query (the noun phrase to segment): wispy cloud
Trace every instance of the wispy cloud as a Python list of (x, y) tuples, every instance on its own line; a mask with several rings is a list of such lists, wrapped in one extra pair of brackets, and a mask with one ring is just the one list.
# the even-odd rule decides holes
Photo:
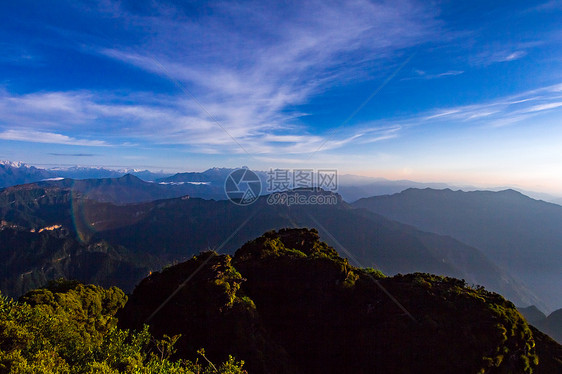
[(38, 66), (42, 63), (40, 58), (35, 54), (28, 49), (19, 45), (4, 43), (0, 43), (0, 49), (2, 52), (0, 55), (0, 63), (21, 66)]
[[(402, 50), (432, 38), (440, 27), (435, 12), (413, 1), (374, 3), (364, 0), (349, 2), (298, 2), (289, 7), (263, 7), (261, 3), (239, 5), (235, 3), (214, 3), (212, 17), (203, 15), (195, 21), (183, 17), (181, 7), (152, 3), (151, 15), (140, 14), (116, 3), (104, 3), (103, 12), (120, 16), (114, 19), (126, 30), (151, 30), (150, 37), (125, 45), (98, 39), (90, 45), (80, 48), (165, 78), (177, 84), (176, 94), (161, 95), (146, 93), (123, 94), (91, 91), (39, 92), (23, 95), (0, 91), (0, 129), (4, 128), (4, 137), (16, 138), (20, 127), (50, 134), (85, 134), (90, 137), (105, 134), (119, 138), (125, 135), (135, 140), (158, 144), (180, 144), (199, 152), (228, 154), (243, 152), (232, 138), (253, 154), (280, 152), (291, 153), (305, 153), (325, 142), (318, 128), (305, 125), (306, 114), (298, 108), (334, 85), (373, 78), (373, 74), (386, 74), (388, 60), (400, 55)], [(338, 148), (355, 141), (381, 141), (397, 134), (373, 134), (357, 128), (337, 139), (326, 142), (324, 150)], [(65, 139), (50, 136), (44, 139), (61, 142)], [(337, 127), (340, 123), (325, 123), (326, 127)], [(441, 75), (454, 75), (462, 72), (450, 71)]]
[(506, 49), (505, 47), (487, 46), (488, 49), (469, 57), (469, 61), (472, 65), (481, 66), (488, 66), (492, 64), (499, 63), (503, 63), (518, 60), (527, 56), (528, 52), (525, 50), (518, 49), (517, 50), (518, 46), (513, 46), (512, 49)]
[(562, 4), (557, 0), (549, 0), (533, 8), (532, 9), (532, 10), (537, 11), (551, 11), (558, 10), (562, 9)]
[[(247, 119), (247, 126), (232, 127), (227, 134), (202, 112), (194, 103), (183, 97), (137, 93), (125, 96), (105, 93), (87, 92), (56, 92), (13, 95), (4, 90), (0, 102), (0, 131), (0, 139), (46, 143), (98, 146), (127, 145), (123, 143), (81, 139), (62, 134), (73, 133), (87, 134), (92, 137), (107, 137), (108, 130), (114, 139), (126, 138), (141, 143), (156, 145), (182, 145), (193, 151), (212, 154), (244, 152), (231, 139), (230, 134), (255, 154), (279, 153), (294, 154), (307, 153), (323, 144), (326, 150), (339, 148), (353, 142), (373, 142), (397, 137), (399, 129), (364, 125), (348, 128), (334, 136), (328, 137), (313, 133), (303, 124), (287, 124), (284, 128), (271, 117), (268, 122), (254, 125), (247, 108), (233, 108), (232, 112), (218, 118), (222, 121), (239, 117)], [(218, 106), (211, 105), (210, 110), (215, 109), (215, 113), (223, 113)]]
[(56, 133), (36, 131), (32, 130), (6, 130), (0, 133), (0, 139), (16, 141), (22, 141), (36, 143), (62, 144), (66, 145), (85, 146), (91, 146), (96, 147), (109, 145), (107, 142), (100, 140), (79, 139)]
[(48, 154), (53, 156), (72, 157), (91, 157), (96, 156), (95, 154), (85, 153), (50, 153)]
[(462, 74), (465, 72), (462, 70), (450, 70), (440, 73), (429, 73), (425, 71), (416, 69), (415, 71), (414, 69), (415, 76), (407, 77), (401, 79), (404, 80), (425, 79), (429, 80), (430, 79), (434, 79), (453, 76), (457, 76)]
[(509, 125), (522, 121), (550, 110), (554, 110), (562, 107), (562, 95), (560, 95), (560, 84), (523, 92), (524, 93), (488, 102), (477, 104), (451, 108), (438, 109), (420, 118), (421, 121), (447, 121), (466, 122), (484, 124), (497, 127)]
[(548, 103), (536, 105), (525, 109), (525, 111), (530, 113), (533, 112), (538, 112), (557, 108), (562, 107), (562, 102), (554, 102), (552, 103)]
[[(370, 79), (369, 74), (384, 74), (383, 60), (396, 55), (401, 50), (417, 44), (434, 36), (438, 27), (434, 13), (408, 0), (395, 3), (375, 3), (359, 0), (345, 3), (319, 2), (303, 2), (282, 10), (268, 7), (255, 12), (254, 7), (223, 3), (214, 10), (214, 18), (193, 23), (178, 20), (181, 9), (171, 8), (159, 9), (161, 17), (149, 17), (125, 11), (125, 16), (131, 25), (150, 25), (153, 37), (138, 46), (96, 48), (95, 52), (173, 81), (196, 97), (202, 108), (187, 103), (191, 98), (185, 97), (191, 118), (183, 122), (186, 127), (197, 124), (209, 131), (215, 126), (214, 118), (253, 154), (275, 149), (273, 143), (286, 145), (283, 151), (300, 152), (301, 145), (291, 144), (290, 137), (308, 132), (301, 121), (306, 114), (299, 111), (298, 106), (305, 104), (335, 83), (340, 85), (353, 80)], [(205, 147), (233, 143), (228, 135), (215, 134), (212, 142), (197, 136), (190, 141)], [(309, 146), (317, 141), (313, 136), (304, 135), (298, 142)], [(287, 132), (289, 137), (271, 139)], [(379, 64), (382, 69), (364, 69)], [(331, 142), (334, 147), (347, 141)], [(246, 37), (249, 32), (256, 37), (250, 39)], [(220, 22), (226, 16), (230, 22)], [(244, 20), (244, 24), (238, 24), (236, 20)]]
[(511, 61), (519, 59), (524, 57), (528, 54), (527, 53), (526, 51), (515, 51), (504, 57), (503, 60), (500, 56), (499, 62)]

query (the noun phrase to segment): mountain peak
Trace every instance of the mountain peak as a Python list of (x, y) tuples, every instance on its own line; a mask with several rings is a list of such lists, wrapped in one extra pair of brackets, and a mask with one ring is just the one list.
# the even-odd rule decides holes
[[(157, 335), (182, 334), (185, 338), (177, 343), (178, 355), (188, 358), (193, 346), (205, 346), (215, 361), (226, 351), (244, 359), (250, 372), (289, 373), (368, 372), (530, 372), (538, 363), (533, 336), (526, 322), (515, 310), (513, 304), (498, 295), (484, 290), (469, 288), (462, 280), (419, 273), (386, 277), (367, 269), (356, 268), (336, 254), (334, 249), (319, 240), (317, 231), (305, 229), (283, 229), (269, 232), (239, 248), (232, 260), (230, 256), (208, 252), (158, 273), (154, 273), (139, 284), (120, 313), (119, 320), (122, 327), (139, 328), (149, 318), (152, 331)], [(396, 304), (395, 299), (417, 319), (414, 323)], [(177, 294), (171, 303), (166, 297)], [(275, 366), (275, 371), (265, 370)]]
[(509, 188), (507, 189), (496, 192), (499, 194), (509, 195), (514, 196), (527, 197), (527, 196), (520, 192), (516, 190)]
[(123, 181), (138, 183), (145, 183), (141, 179), (133, 175), (128, 173), (119, 178), (116, 180)]
[(25, 162), (18, 161), (0, 160), (0, 165), (8, 166), (11, 167), (16, 168), (27, 167), (27, 164), (23, 163)]

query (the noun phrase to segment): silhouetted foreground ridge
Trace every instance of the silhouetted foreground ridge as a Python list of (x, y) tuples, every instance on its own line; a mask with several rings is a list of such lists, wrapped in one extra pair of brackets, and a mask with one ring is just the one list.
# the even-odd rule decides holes
[[(211, 361), (225, 361), (230, 353), (245, 362), (249, 373), (551, 373), (562, 372), (562, 353), (559, 345), (536, 330), (532, 331), (512, 303), (495, 293), (469, 287), (462, 280), (419, 273), (386, 277), (373, 269), (362, 269), (352, 266), (332, 248), (320, 241), (316, 230), (298, 229), (285, 229), (267, 233), (241, 247), (233, 257), (206, 252), (186, 262), (167, 268), (144, 279), (136, 288), (125, 307), (118, 314), (120, 326), (128, 328), (140, 328), (147, 321), (154, 336), (182, 334), (176, 345), (178, 356), (193, 359), (198, 348), (204, 347)], [(413, 315), (415, 322), (383, 292), (383, 287)]]

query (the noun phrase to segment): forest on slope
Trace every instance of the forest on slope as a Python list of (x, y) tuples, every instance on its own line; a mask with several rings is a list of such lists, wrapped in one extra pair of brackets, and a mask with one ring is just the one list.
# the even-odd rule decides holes
[(43, 372), (48, 373), (244, 373), (343, 373), (391, 372), (396, 373), (553, 373), (562, 371), (562, 346), (529, 325), (511, 302), (480, 287), (471, 287), (462, 280), (420, 273), (387, 277), (377, 270), (355, 267), (319, 238), (317, 230), (285, 229), (269, 232), (245, 244), (232, 256), (207, 252), (153, 274), (143, 280), (129, 297), (116, 287), (107, 289), (71, 281), (59, 281), (29, 292), (16, 301), (2, 297), (0, 308), (0, 372), (13, 373)]

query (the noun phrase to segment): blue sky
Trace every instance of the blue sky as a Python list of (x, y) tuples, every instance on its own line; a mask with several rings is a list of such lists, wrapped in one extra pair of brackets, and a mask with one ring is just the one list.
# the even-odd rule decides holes
[(0, 22), (0, 159), (18, 160), (37, 165), (89, 165), (175, 171), (200, 170), (215, 166), (235, 167), (245, 165), (255, 169), (284, 168), (337, 168), (341, 173), (486, 186), (518, 186), (562, 195), (562, 1), (396, 1), (378, 2), (356, 1), (211, 2), (165, 1), (56, 1), (46, 4), (29, 1), (3, 2)]

